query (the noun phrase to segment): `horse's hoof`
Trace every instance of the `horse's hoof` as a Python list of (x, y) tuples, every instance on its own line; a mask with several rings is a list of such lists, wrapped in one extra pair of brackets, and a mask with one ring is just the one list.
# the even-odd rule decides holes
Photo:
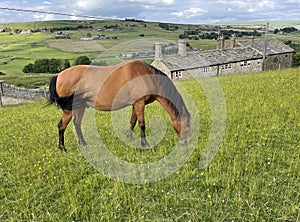
[(130, 130), (128, 130), (127, 134), (127, 138), (131, 140), (133, 140), (134, 139), (133, 134), (134, 133)]
[(143, 149), (149, 149), (151, 147), (149, 143), (147, 141), (143, 141), (141, 142), (142, 148)]
[(78, 144), (81, 146), (86, 147), (87, 145), (87, 143), (83, 140), (84, 141), (80, 140), (82, 141), (78, 141)]
[(63, 152), (67, 152), (67, 151), (64, 145), (58, 145), (58, 148)]

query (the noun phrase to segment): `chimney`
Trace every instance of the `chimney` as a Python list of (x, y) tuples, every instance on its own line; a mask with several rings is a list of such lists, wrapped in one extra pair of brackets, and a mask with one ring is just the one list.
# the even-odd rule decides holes
[(224, 35), (220, 35), (218, 39), (217, 48), (217, 49), (224, 50), (225, 44), (225, 40)]
[(255, 40), (255, 36), (252, 36), (251, 43), (251, 45), (254, 45)]
[(235, 48), (236, 46), (236, 35), (234, 34), (232, 34), (231, 39), (231, 48)]
[(187, 55), (186, 46), (186, 41), (182, 39), (181, 39), (179, 40), (178, 41), (178, 54), (182, 56), (186, 56)]
[(157, 42), (155, 44), (155, 60), (162, 60), (163, 59), (162, 50), (162, 44)]

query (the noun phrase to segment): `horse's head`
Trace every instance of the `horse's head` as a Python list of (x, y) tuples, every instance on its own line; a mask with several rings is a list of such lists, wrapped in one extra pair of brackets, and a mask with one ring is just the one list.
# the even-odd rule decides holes
[(191, 141), (192, 135), (190, 128), (190, 121), (191, 117), (190, 114), (185, 107), (182, 107), (182, 109), (180, 113), (181, 115), (177, 118), (172, 120), (172, 124), (174, 128), (178, 135), (180, 142), (181, 145), (186, 145)]

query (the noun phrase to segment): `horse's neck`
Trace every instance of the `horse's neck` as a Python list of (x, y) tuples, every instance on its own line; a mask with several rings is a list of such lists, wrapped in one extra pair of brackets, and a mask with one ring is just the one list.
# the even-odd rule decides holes
[[(172, 120), (176, 120), (176, 119), (180, 118), (179, 111), (180, 110), (177, 110), (174, 104), (173, 104), (167, 99), (165, 97), (159, 96), (157, 99), (157, 100), (165, 109), (171, 118)], [(181, 109), (183, 107), (176, 107)]]

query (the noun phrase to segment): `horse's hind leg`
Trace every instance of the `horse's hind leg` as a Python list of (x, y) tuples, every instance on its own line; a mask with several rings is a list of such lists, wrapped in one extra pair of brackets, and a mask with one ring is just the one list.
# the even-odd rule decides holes
[(130, 129), (128, 133), (128, 136), (131, 140), (133, 136), (133, 131), (137, 121), (137, 117), (136, 113), (134, 109), (134, 106), (132, 106), (132, 113), (130, 121)]
[(141, 143), (144, 148), (149, 147), (151, 147), (150, 146), (146, 139), (145, 128), (146, 130), (144, 115), (145, 102), (142, 99), (134, 104), (134, 111), (137, 117), (137, 118), (141, 132)]
[(63, 151), (66, 151), (64, 144), (64, 133), (67, 126), (72, 118), (72, 111), (68, 110), (63, 110), (62, 118), (58, 124), (59, 138), (59, 145), (58, 143), (59, 148)]
[(86, 146), (87, 144), (85, 140), (84, 139), (81, 128), (82, 119), (85, 111), (85, 108), (79, 108), (81, 109), (74, 110), (73, 113), (74, 118), (73, 121), (77, 135), (78, 140), (78, 144), (81, 145)]

